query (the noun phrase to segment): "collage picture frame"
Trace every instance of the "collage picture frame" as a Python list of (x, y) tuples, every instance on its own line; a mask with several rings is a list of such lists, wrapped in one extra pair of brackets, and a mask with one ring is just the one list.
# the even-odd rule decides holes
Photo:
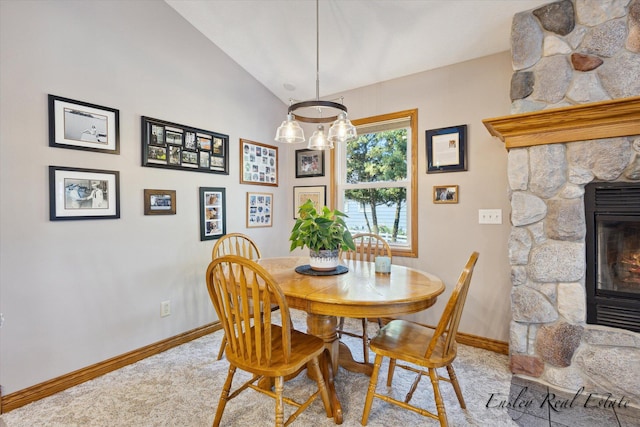
[(187, 126), (143, 116), (142, 121), (142, 166), (229, 175), (229, 155), (228, 151), (229, 141), (228, 135)]
[(278, 147), (265, 144), (244, 139), (240, 139), (240, 184), (249, 184), (271, 186), (278, 187)]
[(200, 235), (201, 241), (217, 239), (226, 234), (226, 209), (225, 188), (213, 187), (199, 187), (200, 214)]
[(273, 193), (247, 192), (247, 203), (246, 228), (272, 227), (273, 223)]

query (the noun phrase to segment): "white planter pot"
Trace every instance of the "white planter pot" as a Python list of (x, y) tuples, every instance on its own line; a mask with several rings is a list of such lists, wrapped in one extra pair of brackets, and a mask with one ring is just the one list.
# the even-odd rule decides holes
[(312, 270), (321, 271), (328, 271), (335, 270), (339, 263), (339, 249), (333, 250), (326, 250), (314, 251), (310, 250), (310, 266)]

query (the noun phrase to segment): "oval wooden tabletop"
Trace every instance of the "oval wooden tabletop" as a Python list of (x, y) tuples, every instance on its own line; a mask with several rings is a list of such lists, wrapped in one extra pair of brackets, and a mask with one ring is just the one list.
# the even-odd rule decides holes
[(295, 268), (309, 263), (308, 257), (282, 257), (280, 258), (263, 258), (258, 261), (274, 278), (285, 294), (290, 307), (316, 314), (351, 317), (383, 317), (393, 315), (414, 313), (426, 309), (435, 303), (437, 296), (444, 292), (445, 287), (442, 281), (434, 275), (404, 266), (392, 265), (390, 274), (380, 274), (375, 272), (374, 262), (350, 261), (341, 262), (350, 270), (344, 274), (324, 276), (315, 276), (296, 273)]

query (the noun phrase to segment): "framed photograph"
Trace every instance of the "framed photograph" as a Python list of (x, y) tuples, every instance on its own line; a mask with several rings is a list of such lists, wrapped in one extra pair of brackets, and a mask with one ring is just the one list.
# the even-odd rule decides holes
[(321, 186), (295, 186), (293, 198), (294, 202), (294, 220), (299, 217), (298, 211), (300, 206), (310, 200), (312, 201), (316, 210), (326, 205), (326, 184)]
[(247, 192), (247, 215), (246, 224), (247, 228), (268, 227), (272, 227), (273, 193), (263, 193)]
[(463, 171), (467, 171), (467, 150), (466, 143), (467, 125), (460, 125), (451, 127), (429, 130), (426, 131), (427, 171), (427, 173), (433, 173)]
[(142, 116), (142, 166), (229, 175), (228, 151), (229, 139), (227, 135)]
[(240, 184), (251, 184), (271, 186), (278, 186), (278, 149), (277, 147), (251, 141), (244, 139), (240, 139)]
[(104, 219), (115, 219), (120, 217), (119, 198), (119, 172), (115, 171), (49, 166), (50, 217), (50, 221), (65, 220)]
[(199, 191), (200, 197), (200, 241), (218, 239), (226, 234), (226, 218), (225, 209), (226, 205), (225, 198), (225, 188), (220, 188), (200, 187)]
[(444, 186), (433, 186), (433, 203), (439, 204), (444, 203), (458, 203), (459, 185), (446, 185)]
[(49, 94), (48, 99), (49, 121), (49, 146), (53, 147), (94, 151), (111, 154), (119, 154), (119, 111), (115, 109), (56, 96)]
[(176, 215), (176, 190), (164, 190), (144, 189), (144, 215)]
[(325, 150), (300, 149), (295, 151), (296, 178), (315, 177), (321, 177), (325, 175), (325, 169), (324, 165), (325, 155)]

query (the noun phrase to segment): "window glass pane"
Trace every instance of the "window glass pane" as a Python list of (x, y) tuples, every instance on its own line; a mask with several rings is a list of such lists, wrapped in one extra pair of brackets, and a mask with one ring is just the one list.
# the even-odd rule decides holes
[(362, 134), (356, 139), (347, 143), (346, 162), (346, 182), (352, 184), (356, 183), (406, 181), (407, 177), (407, 128), (390, 130), (373, 133)]
[(345, 191), (344, 206), (344, 212), (349, 216), (345, 220), (352, 234), (363, 232), (371, 232), (381, 235), (390, 245), (407, 245), (407, 237), (406, 188), (389, 188), (387, 189), (362, 189)]

